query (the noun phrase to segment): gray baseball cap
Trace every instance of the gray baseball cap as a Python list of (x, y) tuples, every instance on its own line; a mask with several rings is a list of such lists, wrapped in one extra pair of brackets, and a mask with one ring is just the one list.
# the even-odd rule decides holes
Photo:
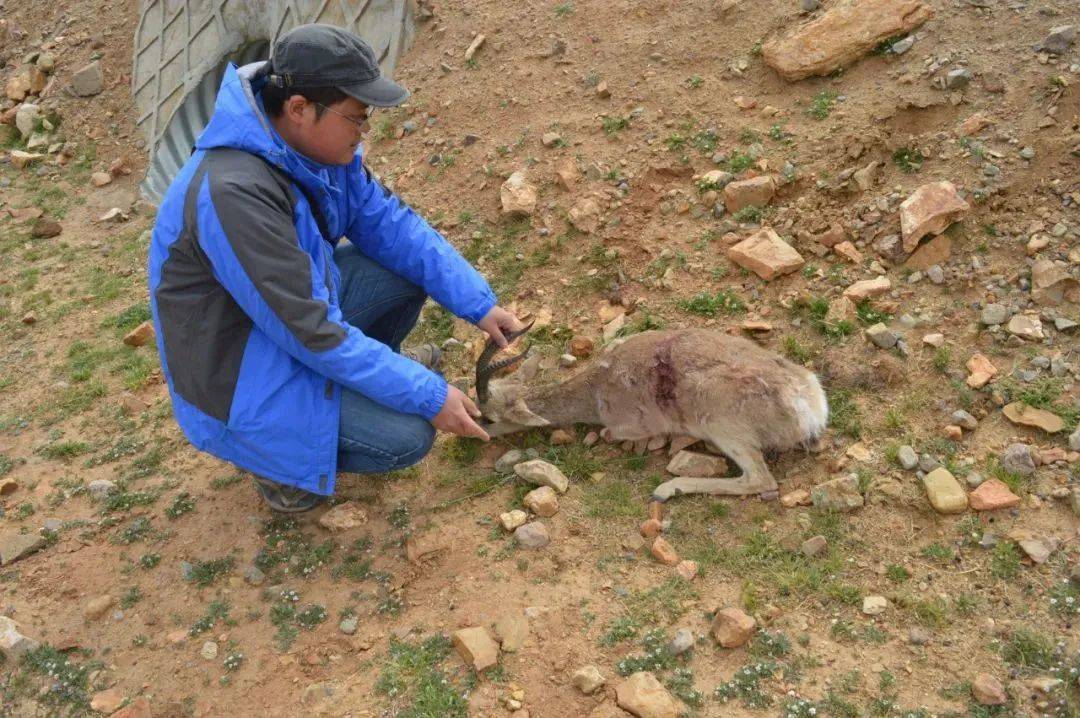
[(299, 26), (281, 36), (275, 43), (272, 50), (270, 82), (284, 88), (336, 87), (365, 105), (380, 107), (390, 107), (402, 104), (410, 95), (409, 91), (382, 75), (375, 53), (367, 43), (356, 35), (342, 28), (324, 24), (308, 24)]

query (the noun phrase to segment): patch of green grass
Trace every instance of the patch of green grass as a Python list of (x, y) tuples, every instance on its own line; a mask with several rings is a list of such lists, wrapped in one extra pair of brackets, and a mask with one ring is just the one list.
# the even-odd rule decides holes
[(54, 715), (88, 715), (90, 711), (90, 674), (99, 669), (102, 664), (98, 661), (92, 661), (81, 664), (75, 662), (68, 656), (48, 644), (44, 644), (25, 653), (22, 658), (21, 667), (27, 672), (43, 681), (42, 689), (34, 694), (37, 702), (53, 708), (57, 711)]
[(689, 89), (698, 89), (705, 83), (702, 77), (698, 75), (694, 75), (687, 78), (684, 84)]
[(952, 362), (952, 356), (950, 348), (946, 346), (941, 346), (936, 349), (932, 359), (932, 365), (935, 370), (942, 374), (946, 374), (950, 369)]
[(906, 581), (911, 577), (911, 573), (904, 567), (896, 564), (889, 564), (886, 568), (886, 577), (895, 583), (902, 583)]
[(730, 314), (735, 314), (744, 312), (746, 308), (745, 302), (731, 291), (721, 290), (713, 294), (702, 292), (687, 300), (680, 300), (677, 305), (680, 309), (700, 316), (713, 317), (719, 313)]
[(867, 299), (860, 302), (856, 305), (856, 312), (858, 320), (865, 325), (873, 325), (879, 323), (886, 323), (892, 318), (890, 313), (875, 309), (872, 305), (871, 300)]
[(210, 488), (214, 490), (222, 490), (238, 483), (244, 479), (244, 475), (239, 473), (238, 473), (223, 477), (216, 477), (210, 481)]
[(619, 616), (612, 620), (607, 630), (600, 638), (599, 642), (601, 646), (610, 647), (630, 639), (636, 637), (641, 626), (635, 619), (629, 616)]
[(955, 551), (950, 547), (945, 546), (937, 542), (934, 542), (923, 547), (920, 553), (925, 558), (941, 562), (951, 562), (955, 557)]
[(188, 513), (194, 512), (195, 508), (194, 500), (188, 492), (180, 492), (174, 499), (171, 505), (165, 509), (165, 514), (170, 520), (174, 520)]
[(153, 529), (149, 517), (138, 517), (130, 525), (111, 539), (112, 543), (123, 545), (129, 545), (144, 541), (153, 534)]
[(895, 165), (904, 173), (913, 173), (919, 170), (926, 158), (919, 150), (906, 147), (902, 147), (893, 152), (892, 159)]
[(7, 474), (14, 468), (15, 462), (4, 454), (0, 454), (0, 478), (4, 477)]
[(762, 681), (772, 678), (778, 669), (775, 662), (766, 661), (748, 664), (737, 670), (730, 680), (720, 684), (714, 691), (714, 698), (725, 704), (738, 699), (746, 708), (759, 709), (770, 706), (773, 700), (771, 696), (763, 690), (761, 685)]
[(851, 390), (843, 389), (833, 389), (827, 393), (830, 410), (828, 424), (841, 434), (857, 439), (861, 437), (863, 425), (860, 409), (854, 400), (854, 395)]
[(734, 174), (738, 174), (748, 169), (753, 166), (755, 161), (753, 157), (747, 153), (734, 151), (727, 160), (728, 171)]
[(265, 522), (261, 534), (264, 544), (256, 556), (254, 563), (256, 567), (269, 575), (277, 575), (278, 569), (287, 569), (287, 573), (304, 577), (311, 577), (321, 568), (328, 565), (334, 549), (333, 539), (327, 539), (320, 543), (316, 543), (313, 538), (304, 533), (295, 519), (284, 517), (275, 517)]
[(812, 347), (809, 347), (803, 344), (794, 336), (788, 335), (783, 340), (781, 346), (781, 351), (788, 359), (801, 364), (805, 364), (811, 360), (816, 354)]
[(1019, 574), (1021, 567), (1021, 558), (1019, 550), (1012, 542), (1003, 540), (996, 544), (991, 555), (990, 572), (993, 577), (1005, 580), (1013, 578)]
[(947, 619), (948, 607), (947, 603), (943, 599), (937, 598), (925, 600), (921, 599), (912, 601), (909, 607), (918, 622), (925, 626), (934, 627), (939, 627), (945, 625)]
[(766, 210), (764, 208), (753, 205), (749, 205), (733, 213), (732, 217), (736, 222), (757, 224), (761, 222)]
[(58, 441), (42, 447), (39, 451), (41, 455), (51, 459), (70, 459), (91, 451), (91, 446), (85, 442), (77, 441)]
[(779, 632), (772, 632), (763, 629), (754, 636), (749, 647), (749, 654), (757, 659), (774, 658), (780, 658), (787, 655), (791, 649), (791, 643), (787, 636)]
[(643, 332), (661, 329), (665, 326), (665, 322), (660, 318), (653, 315), (645, 311), (635, 313), (633, 321), (623, 327), (617, 332), (616, 337), (624, 337)]
[(641, 625), (652, 625), (676, 620), (686, 613), (686, 604), (690, 599), (696, 597), (696, 593), (688, 583), (680, 578), (673, 577), (650, 589), (633, 591), (624, 601), (628, 614)]
[(103, 503), (103, 512), (128, 511), (137, 506), (149, 506), (156, 502), (160, 495), (160, 490), (129, 490), (119, 485), (116, 490), (109, 493)]
[(822, 120), (828, 117), (832, 110), (838, 96), (834, 91), (828, 90), (822, 90), (813, 97), (811, 105), (807, 111), (810, 116), (818, 120)]
[(796, 311), (806, 314), (809, 322), (819, 333), (832, 340), (839, 340), (852, 334), (856, 328), (850, 320), (829, 321), (828, 314), (830, 309), (828, 300), (822, 297), (812, 299), (805, 303), (797, 303), (795, 307)]
[(472, 686), (472, 681), (446, 669), (444, 664), (451, 654), (451, 642), (446, 636), (436, 635), (421, 642), (413, 643), (391, 638), (389, 650), (375, 685), (375, 691), (391, 703), (390, 713), (401, 718), (466, 718), (468, 714), (468, 694)]
[(575, 12), (575, 7), (573, 2), (565, 1), (567, 2), (562, 2), (556, 5), (554, 9), (555, 15), (560, 18), (567, 17)]
[(604, 116), (602, 119), (602, 125), (604, 132), (611, 136), (628, 128), (631, 120), (627, 117), (615, 116)]
[(193, 561), (188, 580), (198, 587), (207, 587), (215, 583), (218, 579), (231, 573), (235, 565), (235, 560), (231, 555), (219, 559), (201, 560)]
[(590, 517), (608, 521), (618, 519), (632, 519), (640, 516), (643, 498), (634, 491), (624, 478), (618, 477), (607, 477), (600, 482), (588, 482), (580, 486), (580, 498), (585, 514)]
[(474, 464), (479, 460), (484, 444), (480, 440), (467, 437), (454, 436), (444, 444), (443, 453), (448, 460), (459, 466), (466, 467)]
[(131, 586), (122, 595), (119, 602), (120, 609), (129, 609), (135, 606), (144, 597), (138, 586)]
[(1045, 670), (1050, 669), (1054, 662), (1054, 641), (1049, 637), (1032, 630), (1019, 628), (1013, 631), (1009, 638), (1002, 646), (1002, 658), (1007, 662), (1015, 665)]
[(118, 336), (123, 336), (144, 322), (151, 320), (151, 313), (148, 301), (143, 301), (132, 305), (122, 311), (118, 314), (108, 318), (102, 322), (102, 327), (115, 329)]

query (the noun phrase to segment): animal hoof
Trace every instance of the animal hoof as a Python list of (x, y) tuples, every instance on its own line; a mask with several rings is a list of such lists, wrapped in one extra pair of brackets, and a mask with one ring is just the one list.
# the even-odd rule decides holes
[(670, 497), (670, 495), (666, 496), (658, 493), (653, 493), (650, 498), (650, 504), (662, 504), (666, 502)]
[(778, 490), (771, 490), (759, 494), (759, 499), (763, 501), (773, 501), (778, 499), (779, 495)]

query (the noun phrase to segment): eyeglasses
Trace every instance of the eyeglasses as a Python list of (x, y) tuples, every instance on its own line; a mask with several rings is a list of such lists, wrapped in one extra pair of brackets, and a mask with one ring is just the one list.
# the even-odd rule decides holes
[(362, 134), (365, 130), (364, 125), (371, 116), (375, 108), (370, 106), (365, 106), (364, 113), (364, 120), (357, 120), (333, 109), (322, 103), (312, 103), (329, 112), (338, 116), (355, 125)]

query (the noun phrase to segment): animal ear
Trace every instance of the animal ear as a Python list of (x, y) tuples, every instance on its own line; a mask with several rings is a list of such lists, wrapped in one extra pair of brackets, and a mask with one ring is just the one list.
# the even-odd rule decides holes
[(534, 427), (540, 427), (550, 425), (549, 421), (535, 414), (528, 408), (523, 399), (518, 399), (513, 405), (502, 414), (501, 419), (507, 421), (523, 426)]

